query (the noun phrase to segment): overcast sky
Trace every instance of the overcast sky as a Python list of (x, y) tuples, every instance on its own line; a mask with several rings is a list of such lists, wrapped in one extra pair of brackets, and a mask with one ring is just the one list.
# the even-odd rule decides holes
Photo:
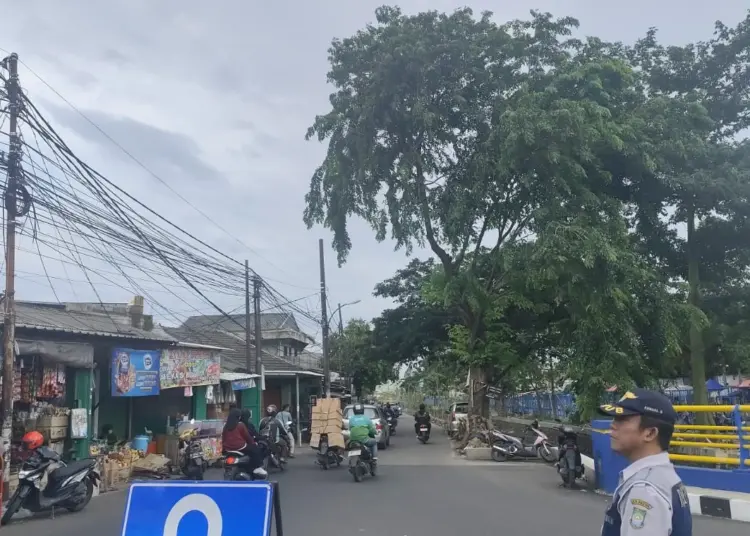
[[(351, 225), (353, 248), (347, 265), (337, 269), (327, 230), (307, 230), (301, 219), (309, 177), (324, 155), (324, 145), (303, 138), (315, 115), (328, 110), (327, 49), (333, 37), (347, 37), (373, 20), (378, 1), (327, 0), (269, 3), (228, 0), (216, 3), (145, 0), (106, 2), (87, 0), (11, 0), (12, 8), (3, 10), (2, 49), (13, 51), (44, 80), (159, 177), (230, 233), (214, 226), (137, 165), (22, 66), (21, 83), (77, 154), (114, 182), (167, 217), (237, 259), (249, 259), (251, 265), (291, 299), (312, 295), (318, 287), (318, 238), (325, 238), (330, 302), (362, 301), (345, 309), (344, 317), (373, 318), (389, 303), (372, 297), (372, 287), (408, 262), (402, 251), (394, 251), (392, 242), (376, 243), (371, 230), (360, 222)], [(527, 16), (529, 8), (578, 17), (582, 33), (631, 43), (651, 26), (659, 27), (661, 41), (678, 44), (710, 37), (715, 19), (733, 25), (743, 17), (747, 0), (704, 2), (636, 0), (615, 3), (589, 0), (547, 0), (506, 2), (437, 0), (405, 0), (397, 4), (410, 13), (428, 8), (450, 10), (468, 5), (477, 11), (494, 10), (499, 21)], [(39, 260), (31, 253), (20, 251), (17, 299), (54, 301), (46, 277), (40, 276)], [(49, 263), (60, 300), (97, 300), (83, 274)], [(163, 307), (179, 313), (212, 312), (210, 306), (186, 292), (180, 304), (171, 293), (154, 294)], [(103, 301), (127, 301), (133, 292), (111, 283), (96, 289)], [(221, 296), (215, 298), (226, 311), (242, 306), (241, 297)], [(319, 310), (319, 300), (312, 298), (299, 302), (307, 309)], [(306, 329), (317, 336), (315, 325), (303, 320)], [(22, 247), (34, 250), (29, 240)]]

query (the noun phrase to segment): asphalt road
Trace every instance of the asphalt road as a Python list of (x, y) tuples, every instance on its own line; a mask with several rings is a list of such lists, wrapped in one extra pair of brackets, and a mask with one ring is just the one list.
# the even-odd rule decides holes
[[(310, 449), (305, 449), (292, 461), (286, 473), (273, 476), (280, 484), (284, 531), (286, 535), (325, 536), (453, 536), (466, 533), (473, 536), (526, 535), (582, 536), (599, 534), (607, 498), (590, 492), (562, 490), (553, 469), (536, 463), (519, 463), (467, 462), (452, 456), (447, 438), (437, 429), (428, 444), (420, 445), (408, 430), (408, 416), (388, 450), (380, 453), (380, 470), (378, 476), (356, 484), (345, 467), (324, 471), (316, 466)], [(60, 514), (53, 520), (47, 515), (19, 521), (1, 529), (4, 536), (26, 536), (30, 531), (57, 536), (116, 535), (120, 529), (126, 495), (122, 492), (113, 492), (94, 499), (85, 511), (75, 514)], [(722, 536), (746, 536), (750, 530), (750, 524), (700, 517), (694, 521), (695, 535), (718, 534)]]

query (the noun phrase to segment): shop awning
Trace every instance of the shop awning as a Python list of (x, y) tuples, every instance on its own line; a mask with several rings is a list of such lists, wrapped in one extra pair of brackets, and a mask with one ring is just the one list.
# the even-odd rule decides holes
[(301, 371), (287, 371), (289, 370), (281, 371), (265, 370), (265, 375), (275, 377), (292, 377), (299, 376), (320, 377), (324, 377), (323, 374), (307, 371), (299, 370)]
[(87, 343), (60, 341), (32, 340), (16, 339), (16, 344), (18, 355), (26, 355), (31, 354), (40, 355), (42, 359), (57, 363), (79, 368), (93, 368), (94, 364), (94, 349), (92, 345)]
[(261, 376), (257, 374), (242, 373), (236, 372), (220, 372), (220, 381), (230, 381), (246, 380), (260, 378)]

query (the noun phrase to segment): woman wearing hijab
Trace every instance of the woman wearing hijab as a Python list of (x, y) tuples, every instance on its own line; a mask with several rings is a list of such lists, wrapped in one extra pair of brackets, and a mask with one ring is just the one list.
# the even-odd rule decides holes
[(246, 425), (241, 421), (242, 417), (242, 412), (237, 408), (230, 409), (230, 411), (222, 433), (222, 448), (225, 453), (228, 451), (235, 451), (242, 452), (248, 455), (253, 469), (253, 474), (264, 478), (267, 477), (267, 473), (261, 466), (262, 462), (258, 448)]

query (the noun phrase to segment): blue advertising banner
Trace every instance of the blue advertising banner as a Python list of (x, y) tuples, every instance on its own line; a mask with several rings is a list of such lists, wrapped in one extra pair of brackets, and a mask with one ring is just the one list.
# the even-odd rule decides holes
[(133, 397), (159, 395), (160, 390), (160, 378), (159, 374), (161, 351), (139, 350), (117, 348), (113, 350), (111, 368), (111, 393), (113, 397)]
[(243, 379), (239, 380), (235, 380), (231, 382), (232, 390), (243, 390), (250, 389), (256, 387), (254, 379)]

